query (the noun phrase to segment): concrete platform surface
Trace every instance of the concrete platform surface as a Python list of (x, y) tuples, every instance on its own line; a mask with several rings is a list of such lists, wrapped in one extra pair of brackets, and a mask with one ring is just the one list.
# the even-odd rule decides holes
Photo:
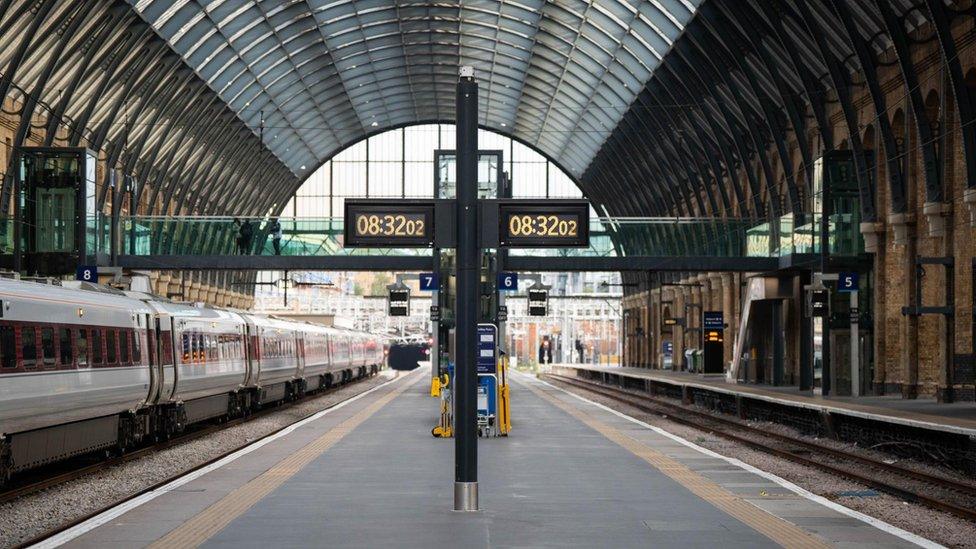
[(219, 468), (165, 492), (135, 508), (103, 518), (67, 544), (73, 547), (182, 547), (195, 546), (243, 548), (300, 547), (692, 547), (852, 546), (905, 547), (909, 541), (800, 496), (779, 484), (527, 376), (513, 376), (513, 433), (508, 437), (479, 441), (480, 513), (452, 512), (454, 440), (431, 438), (437, 402), (426, 395), (429, 376), (422, 369), (307, 424)]
[(727, 382), (724, 377), (706, 376), (684, 372), (675, 372), (642, 368), (580, 364), (552, 364), (552, 368), (579, 369), (638, 377), (643, 377), (677, 385), (691, 385), (732, 393), (739, 393), (780, 402), (791, 402), (798, 406), (820, 408), (899, 423), (922, 426), (976, 436), (976, 402), (939, 403), (932, 399), (904, 399), (898, 396), (824, 397), (809, 391), (799, 391), (796, 387), (760, 385)]

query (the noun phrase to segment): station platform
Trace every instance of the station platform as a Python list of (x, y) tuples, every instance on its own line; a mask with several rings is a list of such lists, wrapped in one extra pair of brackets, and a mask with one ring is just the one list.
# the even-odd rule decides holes
[(479, 440), (480, 512), (452, 512), (454, 440), (431, 438), (437, 402), (428, 396), (429, 371), (420, 368), (269, 440), (257, 441), (253, 448), (86, 522), (49, 541), (47, 546), (104, 547), (503, 547), (813, 547), (863, 545), (902, 547), (925, 541), (813, 496), (804, 496), (798, 488), (528, 376), (512, 375), (513, 431), (509, 437)]
[(799, 391), (796, 387), (741, 384), (728, 382), (723, 376), (705, 376), (697, 374), (629, 367), (576, 364), (555, 364), (551, 366), (553, 372), (574, 375), (579, 371), (590, 372), (599, 376), (622, 376), (682, 388), (689, 388), (733, 396), (745, 397), (774, 404), (829, 413), (835, 416), (845, 416), (971, 437), (976, 437), (976, 402), (939, 403), (931, 399), (904, 399), (898, 396), (823, 397), (808, 391)]

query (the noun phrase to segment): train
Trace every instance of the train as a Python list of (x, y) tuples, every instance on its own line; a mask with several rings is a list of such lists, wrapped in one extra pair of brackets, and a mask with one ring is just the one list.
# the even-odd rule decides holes
[(178, 302), (153, 295), (82, 282), (47, 283), (0, 278), (0, 485), (16, 473), (76, 456), (102, 451), (120, 453), (145, 441), (169, 439), (199, 422), (244, 416), (258, 409), (376, 373), (384, 367), (386, 347), (384, 338), (354, 331), (190, 303)]

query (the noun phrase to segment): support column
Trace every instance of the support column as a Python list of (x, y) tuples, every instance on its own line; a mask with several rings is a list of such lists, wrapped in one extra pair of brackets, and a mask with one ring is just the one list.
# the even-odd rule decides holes
[(784, 333), (782, 319), (783, 301), (779, 299), (775, 299), (772, 303), (771, 324), (773, 353), (772, 376), (772, 385), (778, 386), (783, 384), (784, 372)]
[(812, 319), (806, 306), (806, 292), (805, 287), (810, 285), (812, 281), (811, 271), (802, 271), (800, 276), (799, 293), (800, 335), (799, 362), (800, 366), (799, 387), (800, 391), (812, 391), (814, 382), (812, 323)]
[(478, 86), (471, 67), (461, 67), (456, 99), (457, 129), (456, 133), (457, 175), (456, 179), (457, 231), (456, 357), (455, 386), (455, 476), (454, 511), (478, 511), (477, 460), (477, 390), (476, 353), (480, 270), (478, 245), (477, 130)]

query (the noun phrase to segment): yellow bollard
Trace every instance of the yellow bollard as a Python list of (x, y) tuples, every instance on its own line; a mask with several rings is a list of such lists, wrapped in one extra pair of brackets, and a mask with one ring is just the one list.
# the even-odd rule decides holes
[(507, 436), (511, 428), (510, 409), (510, 388), (507, 380), (508, 358), (503, 356), (499, 362), (499, 369), (501, 374), (499, 377), (500, 381), (498, 389), (498, 423), (499, 433)]

